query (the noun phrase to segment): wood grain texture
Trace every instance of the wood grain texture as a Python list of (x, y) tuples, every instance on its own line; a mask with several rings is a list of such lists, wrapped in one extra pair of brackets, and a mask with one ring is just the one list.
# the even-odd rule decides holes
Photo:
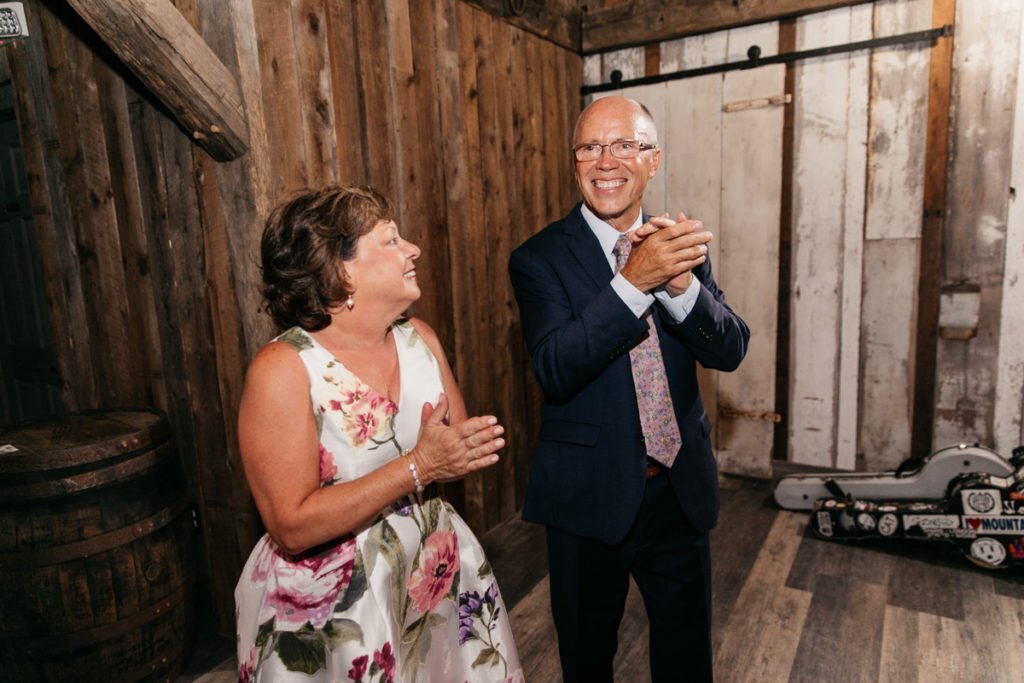
[[(944, 228), (942, 270), (943, 291), (956, 286), (969, 285), (978, 289), (980, 301), (976, 334), (969, 340), (937, 339), (934, 444), (958, 441), (993, 443), (993, 408), (996, 396), (996, 373), (999, 369), (999, 344), (1006, 257), (1006, 221), (1010, 200), (1007, 186), (1011, 171), (1012, 118), (1006, 113), (1013, 110), (1019, 48), (1020, 4), (1003, 0), (989, 3), (956, 3), (957, 43), (954, 48), (956, 118), (952, 142), (955, 157), (950, 167), (948, 194), (949, 217)], [(1011, 406), (1021, 399), (1007, 396)]]
[[(65, 409), (70, 410), (99, 404), (97, 380), (91, 370), (91, 356), (85, 293), (82, 288), (81, 271), (74, 232), (72, 201), (61, 159), (59, 121), (45, 40), (13, 42), (8, 53), (31, 198), (47, 292), (47, 311), (57, 350), (57, 364), (61, 380), (61, 398)], [(44, 28), (53, 26), (57, 20), (48, 9), (36, 3), (25, 3), (29, 31), (45, 37)], [(58, 33), (50, 37), (51, 42), (61, 38)]]
[[(197, 18), (205, 38), (231, 68), (238, 71), (247, 118), (251, 122), (250, 151), (239, 160), (228, 163), (206, 164), (207, 172), (197, 180), (216, 187), (216, 193), (200, 193), (201, 212), (224, 224), (233, 283), (230, 293), (225, 291), (222, 301), (233, 299), (242, 328), (245, 359), (249, 359), (272, 334), (273, 326), (268, 316), (261, 313), (262, 300), (259, 288), (260, 275), (255, 242), (275, 195), (272, 191), (272, 167), (263, 98), (260, 88), (257, 37), (252, 6), (246, 3), (203, 3), (197, 9)], [(197, 165), (202, 164), (202, 158), (197, 155)]]
[(291, 3), (295, 50), (298, 54), (300, 99), (297, 106), (302, 115), (303, 124), (302, 129), (309, 184), (313, 187), (338, 183), (338, 160), (339, 148), (331, 86), (331, 70), (327, 15), (329, 3), (319, 0), (300, 0)]
[(579, 52), (582, 38), (581, 23), (581, 8), (576, 0), (525, 0), (515, 3), (510, 3), (505, 0), (467, 0), (467, 2), (512, 25), (546, 39), (561, 47), (574, 52)]
[(776, 20), (782, 18), (857, 4), (867, 0), (745, 0), (741, 2), (708, 2), (704, 0), (676, 0), (669, 2), (658, 0), (593, 0), (587, 3), (587, 11), (583, 13), (583, 36), (582, 49), (584, 53), (599, 52), (621, 47), (669, 40), (692, 34), (705, 33), (746, 25)]
[[(483, 132), (482, 160), (484, 171), (485, 203), (485, 222), (488, 227), (489, 272), (492, 309), (492, 336), (495, 358), (524, 359), (524, 343), (518, 320), (518, 309), (507, 273), (500, 260), (522, 242), (519, 228), (524, 220), (521, 202), (523, 178), (508, 173), (521, 149), (515, 142), (514, 119), (516, 113), (501, 91), (495, 88), (489, 97), (487, 89), (481, 92), (481, 117), (491, 122)], [(496, 360), (493, 369), (494, 395), (490, 402), (480, 406), (480, 410), (501, 415), (510, 442), (522, 443), (526, 442), (525, 387), (516, 380), (516, 364)], [(491, 83), (506, 83), (514, 89), (513, 54), (521, 48), (521, 36), (515, 34), (510, 41), (505, 38), (506, 26), (492, 21), (477, 32), (493, 46), (490, 59), (482, 63), (484, 78)], [(516, 462), (506, 456), (493, 471), (495, 476), (493, 488), (498, 504), (493, 509), (490, 526), (513, 516), (519, 508), (517, 497)]]
[[(916, 457), (924, 456), (933, 450), (932, 431), (934, 420), (934, 398), (936, 382), (936, 350), (939, 333), (938, 326), (942, 275), (941, 271), (943, 226), (947, 212), (947, 169), (949, 161), (949, 142), (953, 39), (948, 37), (936, 40), (930, 51), (927, 133), (924, 167), (923, 214), (921, 237), (921, 262), (919, 267), (917, 327), (918, 331), (914, 354), (915, 379), (911, 453)], [(955, 23), (955, 0), (939, 0), (932, 5), (932, 26), (936, 27)]]
[[(714, 234), (708, 250), (717, 281), (729, 300), (735, 284), (724, 279), (719, 269), (722, 239), (722, 96), (723, 80), (715, 74), (666, 84), (665, 108), (667, 113), (662, 132), (664, 148), (662, 161), (665, 186), (666, 208), (670, 213), (685, 212), (688, 217), (703, 221), (705, 229)], [(721, 32), (666, 42), (661, 51), (661, 72), (666, 73), (727, 61), (728, 32)], [(718, 373), (698, 366), (698, 377), (703, 403), (712, 425), (712, 444), (718, 444)]]
[[(112, 70), (97, 62), (97, 85), (102, 105), (104, 128), (107, 132), (107, 157), (113, 184), (111, 193), (117, 219), (114, 225), (118, 233), (124, 272), (124, 305), (127, 310), (123, 326), (112, 331), (123, 339), (136, 358), (127, 360), (125, 369), (132, 377), (132, 382), (125, 384), (134, 388), (132, 400), (141, 402), (143, 396), (152, 396), (156, 405), (167, 405), (166, 388), (162, 380), (162, 353), (156, 302), (158, 290), (150, 269), (138, 172), (134, 160), (130, 108), (142, 106), (138, 96)], [(112, 191), (115, 186), (122, 191)]]
[[(867, 126), (868, 60), (866, 53), (853, 54), (805, 61), (794, 65), (793, 175), (789, 343), (787, 362), (790, 381), (788, 412), (788, 458), (794, 462), (853, 469), (855, 462), (860, 331), (865, 154)], [(805, 50), (828, 45), (864, 40), (870, 37), (870, 6), (857, 6), (809, 16), (797, 21), (796, 50)], [(823, 88), (842, 95), (820, 98)]]
[[(36, 230), (46, 258), (47, 295), (67, 407), (89, 407), (124, 401), (168, 410), (206, 535), (205, 573), (221, 632), (233, 629), (232, 587), (242, 563), (262, 528), (247, 491), (233, 430), (246, 362), (275, 332), (261, 307), (258, 242), (269, 209), (300, 188), (334, 182), (373, 184), (393, 198), (403, 232), (424, 249), (418, 266), (425, 295), (413, 310), (437, 330), (474, 413), (496, 413), (510, 432), (501, 466), (446, 488), (446, 494), (480, 532), (515, 513), (524, 495), (540, 399), (525, 352), (505, 271), (510, 249), (569, 209), (576, 195), (565, 152), (579, 108), (582, 62), (577, 54), (458, 0), (374, 3), (181, 0), (175, 8), (237, 82), (239, 105), (250, 125), (249, 154), (221, 164), (196, 145), (73, 11), (27, 1), (33, 40), (6, 46), (29, 167)], [(530, 97), (509, 98), (513, 84)]]
[(917, 240), (869, 240), (864, 244), (864, 261), (871, 264), (872, 276), (865, 281), (863, 294), (862, 343), (863, 364), (861, 382), (859, 451), (864, 457), (858, 468), (867, 471), (881, 471), (895, 466), (909, 455), (910, 445), (912, 371), (910, 365), (909, 350), (913, 342), (913, 332), (907, 324), (913, 317), (914, 299), (909, 296), (894, 296), (893, 292), (906, 292), (912, 278), (906, 274), (915, 272), (919, 257)]
[(63, 33), (60, 39), (49, 44), (49, 60), (66, 71), (67, 79), (54, 82), (55, 109), (61, 132), (61, 155), (69, 193), (78, 200), (72, 203), (76, 243), (82, 280), (97, 290), (86, 299), (89, 335), (103, 342), (92, 345), (92, 363), (109, 382), (98, 383), (101, 405), (127, 405), (135, 396), (135, 377), (131, 376), (130, 368), (139, 363), (133, 356), (142, 350), (130, 348), (122, 331), (129, 326), (121, 248), (117, 233), (113, 185), (108, 162), (104, 130), (88, 130), (78, 122), (103, 120), (95, 73), (94, 58), (85, 45), (69, 33)]
[[(1024, 164), (1020, 163), (1024, 156), (1024, 126), (1014, 126), (1010, 183), (1011, 191), (1008, 213), (1005, 251), (1002, 300), (1000, 315), (999, 349), (993, 422), (994, 441), (999, 452), (1008, 452), (1017, 445), (1024, 444), (1024, 414), (1021, 408), (1024, 404), (1024, 346), (1017, 342), (1024, 337), (1024, 308), (1019, 303), (1024, 295), (1024, 197), (1018, 197), (1014, 188), (1024, 188)], [(1015, 121), (1024, 120), (1024, 39), (1020, 43), (1014, 116)], [(1024, 13), (1021, 13), (1021, 21), (1024, 28)]]
[(273, 132), (273, 152), (267, 159), (271, 185), (265, 189), (271, 195), (271, 205), (302, 188), (310, 186), (306, 163), (304, 129), (301, 112), (294, 104), (300, 100), (300, 67), (293, 40), (292, 16), (288, 5), (274, 0), (252, 0), (253, 27), (257, 42), (260, 83), (256, 95), (260, 96), (267, 130)]
[[(923, 198), (924, 145), (927, 126), (927, 80), (929, 53), (925, 45), (909, 45), (901, 49), (875, 51), (872, 57), (864, 238), (865, 275), (862, 300), (862, 359), (860, 397), (861, 409), (857, 451), (864, 454), (863, 466), (869, 471), (893, 467), (910, 455), (913, 412), (913, 352), (915, 341), (917, 270), (920, 259), (921, 209)], [(874, 31), (875, 36), (929, 28), (931, 21), (931, 3), (917, 0), (903, 3), (883, 3), (875, 6)]]
[[(770, 470), (773, 423), (745, 417), (746, 413), (775, 412), (775, 377), (774, 366), (777, 314), (779, 231), (783, 115), (780, 106), (724, 113), (722, 121), (721, 234), (716, 276), (728, 293), (730, 306), (739, 313), (756, 336), (739, 370), (720, 375), (718, 385), (718, 455), (725, 471), (764, 477)], [(721, 103), (779, 95), (784, 87), (784, 66), (774, 66), (724, 74)], [(758, 44), (767, 55), (777, 50), (778, 26), (774, 23), (729, 30), (727, 59), (741, 58), (751, 44)], [(726, 408), (741, 416), (725, 419)], [(748, 284), (742, 288), (735, 285), (742, 280)]]
[(236, 80), (195, 30), (169, 0), (147, 1), (70, 0), (70, 4), (153, 92), (195, 140), (220, 161), (232, 160), (248, 150), (248, 127), (244, 116), (239, 88)]

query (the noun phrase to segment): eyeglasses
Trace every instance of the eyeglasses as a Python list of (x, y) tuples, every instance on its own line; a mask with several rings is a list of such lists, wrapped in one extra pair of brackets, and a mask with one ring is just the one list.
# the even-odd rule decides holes
[(657, 145), (645, 143), (637, 140), (628, 139), (606, 144), (590, 143), (584, 143), (573, 147), (572, 151), (576, 160), (580, 162), (597, 160), (602, 156), (604, 148), (608, 147), (612, 156), (619, 159), (627, 159), (636, 158), (641, 152), (653, 149), (657, 149)]

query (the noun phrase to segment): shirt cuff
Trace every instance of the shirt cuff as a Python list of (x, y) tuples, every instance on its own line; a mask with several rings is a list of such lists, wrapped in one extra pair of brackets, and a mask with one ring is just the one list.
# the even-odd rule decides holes
[(694, 307), (701, 289), (700, 281), (694, 275), (689, 286), (683, 293), (673, 297), (661, 286), (655, 291), (654, 296), (661, 304), (663, 308), (676, 323), (682, 323)]
[(611, 285), (613, 289), (639, 320), (653, 303), (655, 299), (653, 295), (645, 293), (638, 289), (623, 276), (618, 272), (611, 281)]

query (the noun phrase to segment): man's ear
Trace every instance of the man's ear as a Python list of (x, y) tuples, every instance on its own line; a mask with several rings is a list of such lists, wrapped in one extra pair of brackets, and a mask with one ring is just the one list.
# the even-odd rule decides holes
[(651, 169), (649, 175), (649, 179), (653, 179), (655, 176), (660, 166), (661, 149), (657, 148), (652, 150)]

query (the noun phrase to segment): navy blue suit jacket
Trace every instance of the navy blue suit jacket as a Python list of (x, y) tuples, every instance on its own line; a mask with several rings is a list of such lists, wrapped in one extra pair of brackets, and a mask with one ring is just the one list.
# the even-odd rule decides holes
[[(525, 520), (545, 524), (573, 534), (615, 543), (625, 537), (638, 513), (645, 487), (646, 458), (628, 352), (648, 331), (647, 323), (633, 314), (609, 284), (613, 276), (607, 258), (577, 205), (568, 215), (530, 238), (510, 255), (509, 270), (519, 308), (524, 336), (544, 398), (541, 427), (529, 481), (523, 515)], [(701, 281), (701, 292), (692, 311), (681, 324), (675, 324), (656, 302), (652, 308), (683, 446), (668, 475), (688, 521), (699, 531), (710, 530), (717, 521), (719, 506), (717, 467), (709, 442), (710, 425), (697, 386), (696, 365), (727, 371), (735, 369), (745, 355), (750, 330), (727, 305), (712, 276), (710, 259), (692, 272)]]

